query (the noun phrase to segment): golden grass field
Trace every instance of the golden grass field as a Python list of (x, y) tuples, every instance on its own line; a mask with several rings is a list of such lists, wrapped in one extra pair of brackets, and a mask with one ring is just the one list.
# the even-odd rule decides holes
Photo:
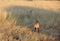
[[(0, 0), (0, 41), (60, 41), (60, 1), (24, 1), (14, 0), (16, 1), (12, 0)], [(33, 22), (34, 24), (35, 20), (38, 20), (40, 24), (39, 33), (34, 31)]]

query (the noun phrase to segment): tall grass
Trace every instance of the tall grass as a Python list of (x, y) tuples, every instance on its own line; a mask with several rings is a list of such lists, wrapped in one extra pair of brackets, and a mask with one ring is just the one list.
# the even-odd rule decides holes
[[(12, 12), (6, 12), (6, 11), (4, 11), (2, 13), (0, 13), (2, 15), (0, 16), (0, 25), (4, 27), (7, 26), (7, 28), (6, 29), (5, 28), (3, 32), (5, 33), (3, 34), (4, 36), (2, 37), (2, 40), (7, 39), (11, 41), (16, 41), (16, 37), (19, 37), (19, 40), (18, 41), (55, 41), (56, 38), (56, 35), (58, 34), (58, 31), (57, 30), (60, 29), (60, 13), (59, 12), (50, 12), (47, 10), (47, 12), (46, 12), (42, 10), (42, 11), (40, 11), (38, 10), (38, 11), (37, 10), (36, 11), (33, 10), (32, 13), (31, 12), (28, 12), (29, 14), (25, 14), (23, 10), (23, 13), (20, 12), (20, 13), (15, 12), (16, 10), (15, 10), (14, 13), (12, 13), (13, 11)], [(38, 33), (31, 30), (34, 27), (32, 26), (35, 20), (38, 20), (40, 24), (40, 32)], [(8, 25), (12, 27), (11, 29), (10, 27), (8, 28)], [(15, 25), (14, 27), (13, 25)], [(57, 31), (57, 34), (56, 31)], [(6, 38), (3, 38), (6, 37)], [(16, 26), (16, 25), (18, 25)], [(21, 27), (21, 26), (23, 26)], [(25, 27), (25, 26), (27, 26)], [(9, 37), (7, 38), (7, 37)], [(18, 26), (19, 26), (19, 27)], [(14, 38), (13, 38), (14, 37)]]

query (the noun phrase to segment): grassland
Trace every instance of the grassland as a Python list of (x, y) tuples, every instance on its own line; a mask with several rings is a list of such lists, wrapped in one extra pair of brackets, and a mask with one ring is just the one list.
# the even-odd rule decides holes
[[(38, 1), (38, 4), (35, 9), (35, 5), (34, 4), (33, 7), (31, 7), (34, 2), (30, 4), (30, 2), (29, 2), (25, 3), (27, 2), (21, 2), (22, 5), (26, 4), (25, 5), (27, 6), (20, 6), (20, 4), (19, 6), (17, 1), (17, 3), (14, 3), (15, 1), (12, 3), (12, 0), (10, 5), (10, 2), (6, 2), (5, 4), (7, 5), (2, 4), (2, 3), (1, 1), (2, 6), (1, 4), (0, 10), (1, 8), (0, 17), (0, 41), (59, 41), (60, 39), (60, 11), (58, 6), (59, 6), (58, 2), (55, 4), (54, 5), (55, 6), (53, 9), (53, 4), (52, 6), (49, 2), (46, 2), (50, 4), (48, 6), (45, 2), (44, 4), (43, 2), (43, 5), (41, 5), (42, 3), (39, 3)], [(40, 26), (39, 30), (40, 30), (38, 34), (38, 32), (34, 32), (33, 23), (36, 21), (34, 20), (38, 20), (40, 24)], [(41, 7), (41, 8), (37, 6), (40, 6), (38, 5), (40, 4)], [(18, 5), (16, 5), (12, 5), (12, 4), (17, 4)], [(29, 3), (29, 5), (27, 4), (27, 3)], [(55, 5), (58, 4), (57, 6)], [(37, 4), (37, 1), (36, 3)]]

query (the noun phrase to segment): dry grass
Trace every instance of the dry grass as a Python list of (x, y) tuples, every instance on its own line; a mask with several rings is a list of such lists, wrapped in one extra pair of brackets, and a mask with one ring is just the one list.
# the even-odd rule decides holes
[[(31, 31), (31, 29), (28, 29), (30, 28), (23, 26), (25, 27), (19, 26), (15, 26), (11, 28), (11, 27), (4, 29), (4, 31), (2, 32), (0, 32), (0, 40), (3, 41), (9, 41), (7, 40), (12, 41), (55, 41), (55, 37), (51, 36), (52, 35), (49, 36), (45, 34), (41, 33), (36, 33), (38, 32)], [(17, 40), (17, 38), (18, 38), (18, 39)]]
[[(13, 0), (9, 1), (11, 0), (7, 1), (2, 1), (0, 0), (0, 4), (1, 2), (0, 7), (0, 41), (59, 41), (58, 37), (59, 39), (60, 37), (60, 36), (57, 35), (60, 35), (59, 31), (60, 33), (60, 2), (52, 2), (54, 1), (50, 2), (48, 0), (47, 2), (43, 1), (41, 2), (35, 1), (31, 2), (30, 0), (30, 2), (26, 2), (25, 0), (25, 2), (21, 1), (11, 1)], [(33, 26), (32, 26), (34, 22), (36, 19), (40, 22), (41, 27), (39, 28), (40, 32), (38, 33), (39, 32), (34, 32), (34, 30)], [(32, 13), (31, 11), (32, 9)]]
[[(26, 17), (26, 15), (23, 14), (18, 17), (17, 17), (18, 14), (15, 17), (12, 16), (10, 17), (10, 16), (6, 20), (4, 16), (1, 20), (3, 20), (3, 21), (0, 21), (0, 41), (56, 41), (57, 38), (59, 37), (56, 34), (58, 34), (59, 31), (56, 30), (60, 29), (59, 27), (59, 23), (58, 23), (60, 19), (59, 18), (60, 17), (60, 14), (53, 14), (53, 15), (49, 15), (49, 14), (40, 14), (40, 17), (37, 17), (38, 20), (38, 19), (41, 25), (40, 32), (38, 33), (37, 32), (34, 32), (34, 30), (32, 29), (33, 27), (32, 24), (34, 21), (33, 21), (34, 19), (33, 19), (33, 16), (31, 16), (28, 18), (28, 16)], [(47, 24), (44, 24), (44, 21), (46, 21)], [(42, 17), (45, 17), (45, 20), (44, 19), (42, 19)], [(37, 15), (34, 15), (34, 18), (36, 18), (35, 16), (37, 16)], [(49, 21), (50, 18), (52, 17), (52, 19)], [(16, 18), (19, 18), (19, 19), (16, 19)], [(27, 23), (29, 21), (30, 23)], [(23, 20), (25, 21), (23, 22)], [(30, 19), (30, 20), (27, 20)], [(56, 19), (56, 18), (58, 18)], [(18, 20), (20, 20), (18, 21)], [(19, 23), (17, 24), (17, 23)], [(38, 15), (39, 16), (39, 15)], [(40, 19), (40, 20), (39, 20)], [(48, 20), (47, 19), (48, 19)], [(17, 26), (16, 26), (17, 25)], [(22, 25), (22, 26), (21, 26)]]

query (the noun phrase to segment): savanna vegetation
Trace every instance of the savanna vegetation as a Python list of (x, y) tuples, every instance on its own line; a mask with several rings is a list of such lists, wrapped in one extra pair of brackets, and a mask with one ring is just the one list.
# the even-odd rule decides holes
[[(55, 11), (42, 9), (29, 7), (17, 6), (12, 6), (8, 7), (5, 7), (2, 11), (4, 12), (0, 13), (1, 14), (0, 19), (0, 41), (59, 41), (60, 35), (60, 12), (57, 12)], [(34, 33), (33, 23), (36, 21), (34, 20), (38, 20), (40, 24), (40, 26), (39, 31), (40, 29), (39, 33), (35, 32)]]

